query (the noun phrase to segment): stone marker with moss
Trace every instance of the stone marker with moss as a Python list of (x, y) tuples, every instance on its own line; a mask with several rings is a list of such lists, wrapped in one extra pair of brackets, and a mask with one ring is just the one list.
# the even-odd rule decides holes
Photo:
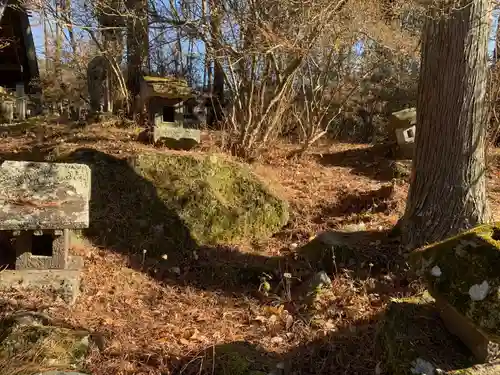
[(134, 156), (128, 162), (135, 172), (154, 186), (158, 197), (168, 208), (175, 211), (188, 228), (192, 237), (201, 245), (266, 238), (280, 230), (288, 222), (288, 207), (285, 201), (272, 194), (266, 185), (262, 182), (244, 166), (224, 160), (214, 155), (203, 158), (199, 158), (187, 155), (156, 153), (151, 153)]
[(413, 253), (410, 260), (418, 273), (424, 277), (441, 313), (442, 318), (449, 330), (461, 339), (481, 362), (492, 362), (500, 358), (500, 224), (493, 225), (483, 225), (452, 238), (426, 247)]

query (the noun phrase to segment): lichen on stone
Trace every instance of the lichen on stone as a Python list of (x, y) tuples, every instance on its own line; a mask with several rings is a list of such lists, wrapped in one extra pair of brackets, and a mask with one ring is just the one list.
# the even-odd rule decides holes
[(431, 270), (431, 274), (436, 277), (440, 277), (442, 274), (442, 272), (440, 268), (438, 267), (440, 266), (434, 266)]
[(411, 370), (412, 374), (423, 375), (433, 375), (435, 372), (435, 368), (433, 364), (421, 358), (417, 358), (416, 360), (412, 362), (412, 366)]
[(469, 294), (471, 298), (472, 301), (481, 301), (485, 299), (489, 290), (489, 285), (487, 281), (485, 280), (480, 284), (476, 284), (472, 286), (469, 290)]

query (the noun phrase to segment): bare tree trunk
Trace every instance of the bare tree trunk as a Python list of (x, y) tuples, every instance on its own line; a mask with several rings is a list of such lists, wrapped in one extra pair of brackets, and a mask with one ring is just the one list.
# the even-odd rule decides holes
[(45, 63), (45, 68), (46, 72), (49, 72), (50, 66), (50, 58), (51, 56), (49, 42), (49, 32), (47, 24), (46, 13), (44, 12), (42, 13), (43, 21), (43, 25), (44, 43)]
[(142, 113), (142, 108), (137, 107), (138, 102), (137, 100), (140, 93), (140, 83), (141, 77), (147, 72), (149, 65), (149, 41), (147, 15), (148, 3), (146, 0), (127, 0), (127, 7), (129, 14), (127, 29), (127, 86), (130, 94), (130, 98), (132, 102), (130, 108), (135, 113), (130, 114)]
[(485, 156), (485, 139), (487, 123), (486, 91), (487, 87), (487, 45), (489, 34), (490, 10), (490, 0), (461, 0), (453, 2), (447, 1), (441, 10), (437, 9), (427, 19), (423, 34), (422, 45), (421, 71), (418, 91), (416, 148), (414, 157), (412, 178), (405, 215), (402, 222), (403, 239), (409, 250), (414, 248), (443, 239), (490, 219), (486, 195)]
[(210, 0), (210, 14), (212, 54), (214, 64), (212, 92), (212, 104), (210, 108), (210, 113), (208, 117), (208, 125), (212, 126), (217, 123), (221, 122), (223, 119), (223, 111), (222, 111), (224, 100), (224, 73), (220, 59), (216, 56), (218, 52), (217, 49), (218, 42), (220, 42), (221, 34), (222, 8), (220, 0)]
[(176, 56), (178, 67), (178, 72), (177, 70), (178, 75), (180, 72), (180, 76), (183, 76), (185, 73), (183, 50), (182, 47), (181, 34), (179, 29), (178, 28), (176, 32), (177, 34)]
[(61, 9), (61, 5), (60, 0), (56, 0), (55, 9), (56, 24), (55, 25), (56, 30), (55, 31), (55, 36), (56, 40), (54, 62), (55, 74), (58, 80), (60, 79), (61, 69), (62, 47), (62, 32), (60, 22)]
[(73, 56), (75, 60), (77, 56), (77, 46), (74, 33), (72, 24), (73, 24), (72, 16), (71, 1), (72, 0), (63, 0), (63, 4), (64, 8), (63, 10), (64, 14), (64, 18), (67, 23), (68, 34), (69, 36), (70, 44), (72, 48)]

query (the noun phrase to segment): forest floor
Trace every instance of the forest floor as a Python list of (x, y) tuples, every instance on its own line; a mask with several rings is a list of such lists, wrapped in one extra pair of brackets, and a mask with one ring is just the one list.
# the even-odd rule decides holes
[[(254, 255), (257, 259), (288, 256), (320, 232), (329, 229), (357, 228), (362, 247), (365, 273), (343, 268), (332, 278), (333, 284), (306, 312), (296, 301), (279, 301), (261, 298), (252, 290), (227, 286), (235, 283), (221, 278), (220, 283), (203, 285), (203, 280), (193, 283), (193, 275), (186, 277), (190, 270), (179, 269), (178, 274), (164, 279), (153, 278), (146, 270), (130, 267), (130, 258), (111, 249), (84, 244), (75, 247), (74, 252), (84, 257), (83, 290), (76, 304), (70, 308), (61, 302), (47, 304), (42, 295), (4, 295), (0, 297), (2, 309), (40, 308), (72, 325), (101, 333), (104, 344), (101, 350), (94, 349), (88, 361), (88, 371), (93, 374), (247, 374), (246, 363), (252, 363), (252, 370), (262, 370), (264, 375), (285, 362), (295, 374), (374, 374), (379, 360), (375, 352), (376, 324), (390, 299), (413, 295), (421, 290), (419, 283), (407, 278), (403, 253), (396, 242), (389, 240), (386, 234), (403, 213), (408, 186), (406, 179), (393, 180), (389, 161), (381, 149), (367, 145), (324, 142), (313, 148), (301, 160), (290, 160), (287, 156), (297, 147), (283, 142), (249, 166), (291, 204), (291, 222), (279, 233), (263, 243), (235, 245), (232, 254), (244, 253), (250, 260)], [(153, 148), (136, 141), (138, 129), (96, 125), (79, 128), (57, 123), (0, 128), (0, 159), (38, 160), (77, 148), (93, 148), (119, 158)], [(500, 187), (498, 150), (492, 149), (488, 174), (490, 203), (495, 214), (500, 206)], [(214, 133), (204, 133), (202, 146), (192, 153), (218, 152)], [(217, 270), (230, 263), (232, 257), (213, 257), (199, 266)]]

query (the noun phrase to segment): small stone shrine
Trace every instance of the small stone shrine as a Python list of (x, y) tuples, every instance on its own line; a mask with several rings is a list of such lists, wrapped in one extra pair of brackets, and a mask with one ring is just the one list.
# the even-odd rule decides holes
[(50, 288), (70, 303), (75, 301), (79, 288), (80, 272), (83, 266), (82, 258), (69, 255), (73, 230), (89, 228), (89, 208), (91, 175), (89, 166), (78, 164), (48, 163), (40, 163), (20, 161), (4, 161), (0, 166), (0, 233), (2, 240), (1, 256), (9, 259), (7, 252), (13, 252), (10, 257), (15, 259), (9, 266), (15, 270), (5, 270), (0, 273), (0, 289), (13, 287), (40, 288)]
[(389, 135), (391, 140), (397, 142), (399, 156), (410, 160), (413, 156), (415, 146), (416, 122), (416, 108), (410, 108), (408, 109), (404, 109), (400, 111), (392, 113), (389, 119)]
[(180, 149), (189, 149), (200, 143), (200, 130), (185, 127), (185, 113), (186, 101), (193, 97), (192, 92), (185, 80), (172, 77), (156, 77), (144, 76), (141, 84), (141, 103), (146, 106), (148, 115), (148, 121), (152, 126), (152, 136), (154, 144), (163, 143), (169, 148)]

